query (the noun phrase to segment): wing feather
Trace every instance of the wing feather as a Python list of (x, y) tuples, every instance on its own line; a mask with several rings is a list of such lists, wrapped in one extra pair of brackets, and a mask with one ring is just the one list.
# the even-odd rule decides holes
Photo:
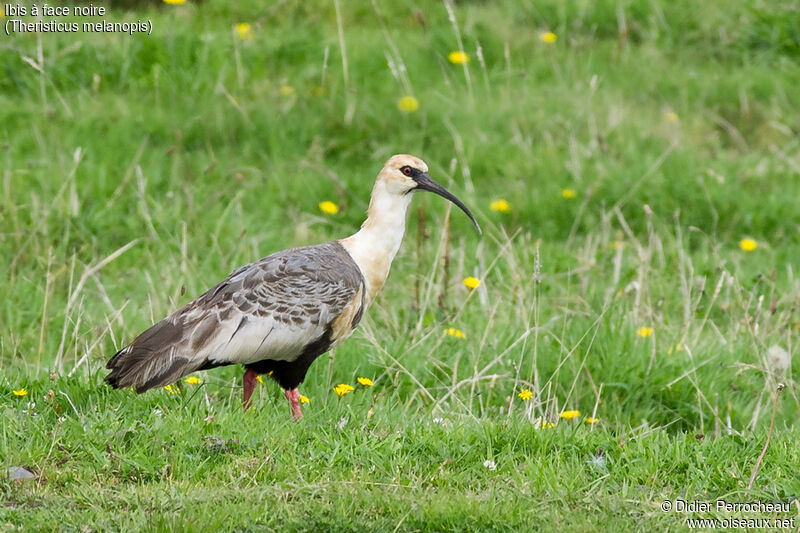
[(174, 381), (198, 369), (236, 363), (247, 364), (266, 359), (292, 361), (303, 353), (304, 348), (322, 337), (334, 321), (353, 301), (357, 294), (363, 294), (363, 277), (358, 267), (343, 247), (336, 241), (319, 245), (282, 251), (237, 269), (223, 281), (198, 298), (145, 331), (110, 360), (107, 366), (112, 371), (105, 380), (117, 387), (135, 386), (139, 392)]

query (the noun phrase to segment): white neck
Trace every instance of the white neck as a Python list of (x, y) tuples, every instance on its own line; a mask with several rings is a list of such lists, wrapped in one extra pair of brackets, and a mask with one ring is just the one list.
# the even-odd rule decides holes
[(401, 244), (405, 229), (407, 211), (411, 201), (412, 193), (400, 194), (388, 191), (385, 181), (378, 179), (373, 189), (366, 220), (359, 231), (351, 236), (340, 241), (359, 267), (365, 279), (367, 292), (366, 303), (370, 303), (386, 280), (392, 262)]

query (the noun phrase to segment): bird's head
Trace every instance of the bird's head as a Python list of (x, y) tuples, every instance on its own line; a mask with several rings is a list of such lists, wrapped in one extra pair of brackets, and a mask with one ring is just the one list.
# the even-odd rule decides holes
[(441, 185), (435, 181), (427, 174), (428, 168), (425, 162), (415, 156), (404, 154), (398, 154), (388, 159), (379, 175), (379, 180), (382, 180), (387, 191), (396, 194), (404, 195), (419, 190), (429, 191), (441, 196), (455, 204), (467, 214), (475, 226), (480, 235), (482, 232), (480, 226), (471, 212), (461, 201)]

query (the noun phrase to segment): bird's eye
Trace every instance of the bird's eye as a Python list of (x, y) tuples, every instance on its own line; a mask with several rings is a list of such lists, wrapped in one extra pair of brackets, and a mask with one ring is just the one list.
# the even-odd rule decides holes
[(401, 168), (402, 173), (406, 176), (411, 177), (413, 173), (413, 171), (411, 167), (409, 166), (405, 166)]

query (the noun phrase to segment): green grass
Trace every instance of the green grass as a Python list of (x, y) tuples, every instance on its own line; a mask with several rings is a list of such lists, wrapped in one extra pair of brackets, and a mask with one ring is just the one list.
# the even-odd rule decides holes
[[(0, 467), (25, 466), (37, 476), (27, 483), (0, 478), (0, 529), (131, 530), (623, 530), (684, 529), (688, 514), (660, 511), (663, 499), (789, 502), (800, 495), (798, 364), (776, 365), (768, 349), (777, 345), (796, 358), (800, 320), (800, 223), (797, 206), (800, 189), (800, 13), (796, 2), (632, 1), (458, 2), (453, 24), (443, 3), (340, 3), (324, 2), (209, 2), (179, 6), (114, 3), (109, 21), (153, 20), (153, 35), (97, 34), (2, 35), (0, 45), (0, 282)], [(270, 383), (258, 388), (254, 410), (241, 414), (240, 367), (200, 373), (202, 385), (179, 384), (177, 393), (114, 391), (102, 383), (106, 359), (143, 329), (217, 282), (234, 268), (277, 250), (339, 238), (355, 232), (363, 218), (371, 185), (384, 160), (396, 152), (425, 158), (433, 175), (474, 210), (486, 233), (480, 239), (459, 210), (450, 212), (441, 197), (417, 195), (406, 236), (386, 286), (351, 339), (313, 365), (300, 391), (311, 399), (302, 421), (294, 424), (279, 388)], [(337, 399), (331, 387), (369, 376), (375, 385)], [(446, 61), (460, 38), (471, 59), (465, 68)], [(774, 406), (774, 432), (752, 488), (747, 487), (770, 430)], [(396, 103), (405, 94), (419, 99), (419, 110), (405, 114)], [(317, 208), (321, 200), (335, 200), (341, 211), (330, 217)], [(233, 25), (251, 23), (252, 39), (237, 39)], [(489, 202), (508, 199), (510, 213), (492, 212)], [(475, 292), (460, 283), (468, 275), (483, 280)], [(580, 420), (560, 420), (560, 412), (580, 409)], [(558, 34), (555, 45), (539, 42), (544, 30)], [(743, 237), (758, 241), (754, 252), (739, 249)], [(464, 331), (465, 339), (442, 334), (450, 326)]]

